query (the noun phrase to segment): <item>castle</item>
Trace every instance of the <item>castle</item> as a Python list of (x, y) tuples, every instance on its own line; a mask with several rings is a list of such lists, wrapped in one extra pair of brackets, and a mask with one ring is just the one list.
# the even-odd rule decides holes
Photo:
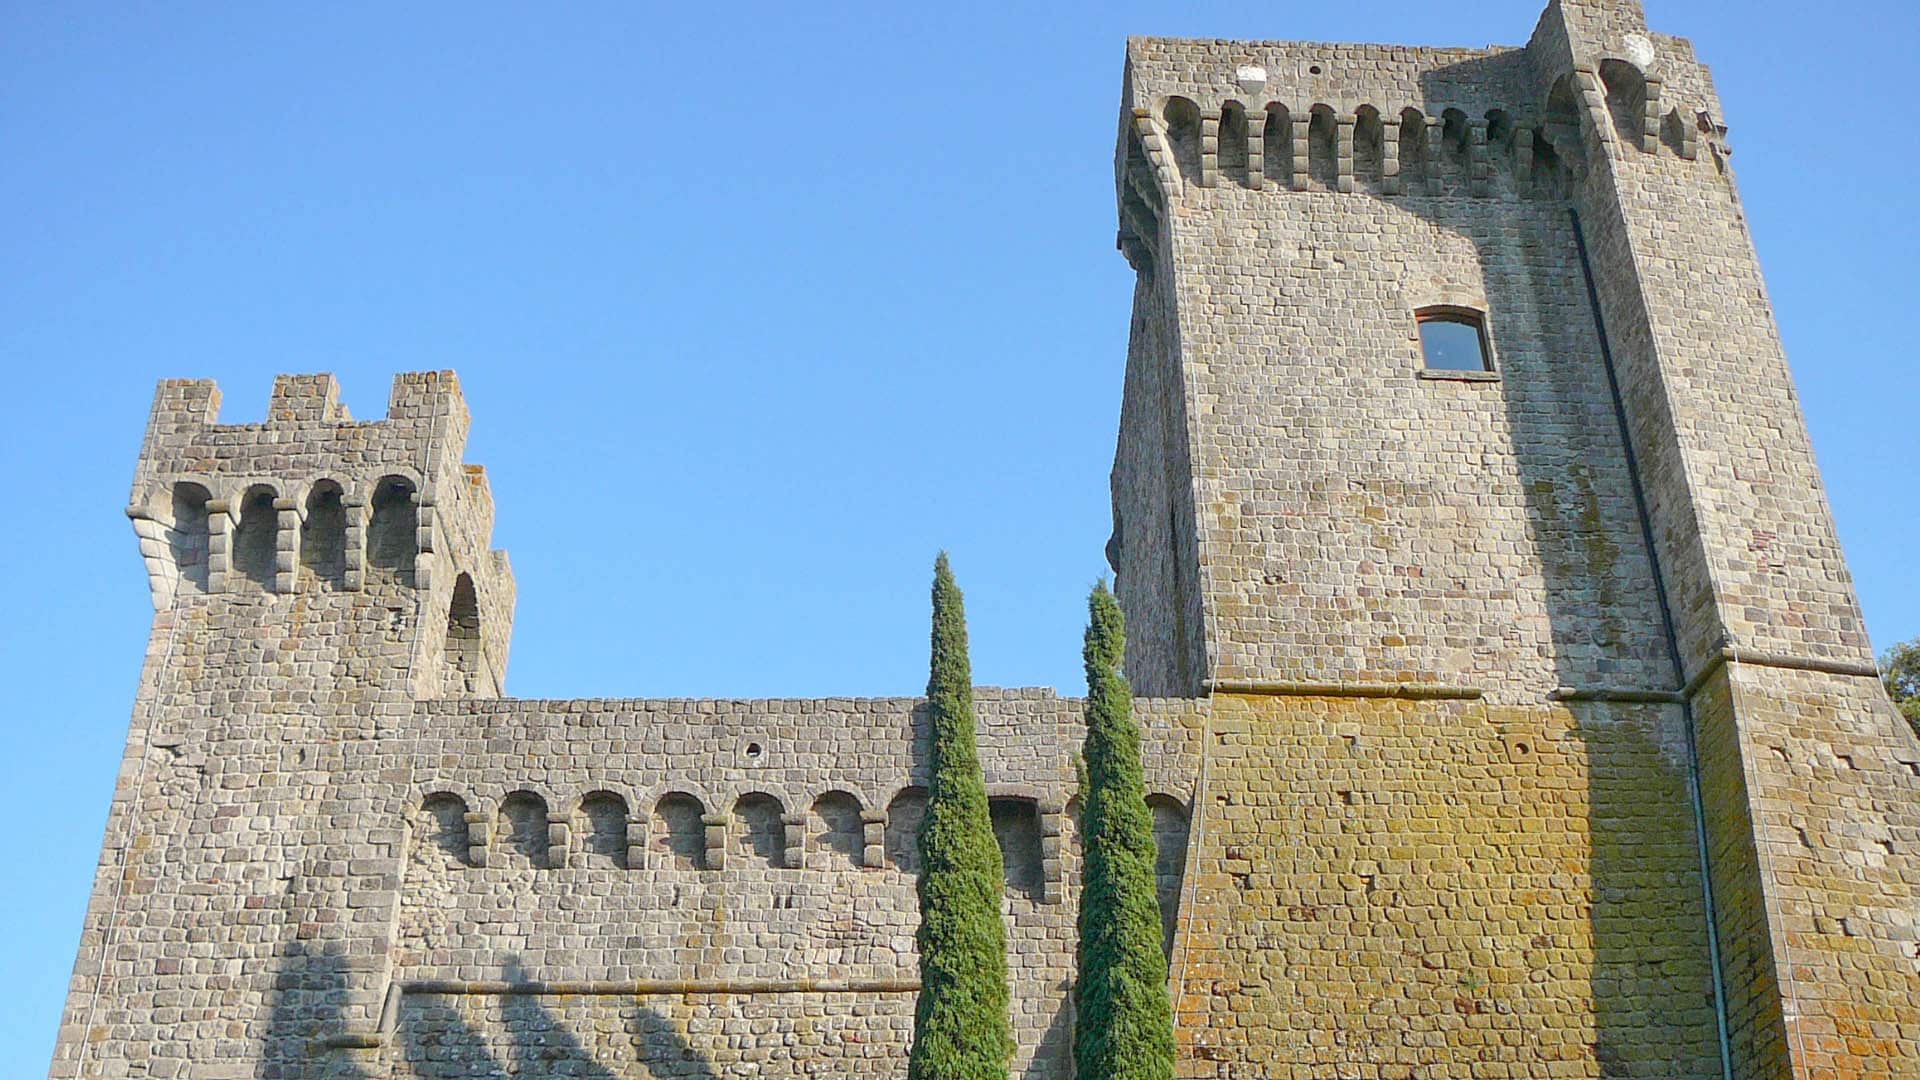
[[(1131, 629), (1126, 666), (1140, 700), (1183, 1077), (1920, 1077), (1920, 747), (1880, 688), (1729, 168), (1721, 106), (1688, 41), (1651, 32), (1632, 0), (1552, 0), (1525, 47), (1467, 49), (1143, 38), (1128, 41), (1115, 167), (1120, 247), (1137, 273), (1107, 551)], [(160, 385), (129, 503), (157, 612), (50, 1076), (179, 1078), (903, 1076), (916, 988), (914, 841), (926, 783), (921, 706), (916, 700), (519, 700), (502, 694), (515, 590), (483, 469), (461, 461), (469, 416), (452, 373), (402, 374), (383, 421), (353, 421), (328, 376), (280, 376), (264, 424), (222, 425), (210, 382)], [(1070, 1075), (1080, 702), (1040, 689), (981, 692), (978, 733), (1005, 867), (1018, 1078)]]

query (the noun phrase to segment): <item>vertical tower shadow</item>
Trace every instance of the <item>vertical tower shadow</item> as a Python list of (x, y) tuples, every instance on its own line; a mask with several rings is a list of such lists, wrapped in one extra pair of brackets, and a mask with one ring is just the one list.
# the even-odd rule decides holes
[[(631, 998), (601, 999), (618, 1002), (625, 1017), (622, 1027), (639, 1072), (613, 1070), (596, 1055), (610, 1056), (614, 1046), (595, 1047), (583, 1042), (566, 1015), (548, 1007), (537, 992), (510, 992), (487, 1002), (482, 1008), (497, 1011), (498, 1030), (483, 1031), (453, 999), (427, 994), (403, 1004), (396, 1039), (400, 1045), (398, 1056), (414, 1080), (474, 1080), (480, 1078), (568, 1077), (577, 1080), (631, 1080), (638, 1075), (658, 1080), (719, 1080), (705, 1056), (688, 1041), (666, 1015)], [(529, 991), (534, 987), (517, 958), (508, 958), (502, 974), (507, 983)], [(573, 996), (570, 1001), (583, 1004), (597, 999)]]
[(344, 1005), (349, 986), (342, 958), (322, 952), (311, 952), (304, 943), (294, 942), (284, 949), (273, 979), (269, 1011), (256, 1074), (257, 1080), (369, 1080), (345, 1048), (329, 1047), (325, 1040), (344, 1034), (346, 1023)]

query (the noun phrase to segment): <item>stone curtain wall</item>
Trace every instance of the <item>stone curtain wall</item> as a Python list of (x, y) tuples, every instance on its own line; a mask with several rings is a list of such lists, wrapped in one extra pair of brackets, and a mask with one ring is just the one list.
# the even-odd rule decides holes
[(1710, 976), (1677, 707), (1589, 705), (1569, 709), (1452, 703), (1222, 696), (1215, 696), (1203, 827), (1192, 867), (1194, 897), (1174, 959), (1182, 1077), (1236, 1077), (1252, 1061), (1266, 1077), (1704, 1077), (1719, 1072)]
[[(913, 938), (917, 918), (914, 874), (885, 855), (886, 812), (901, 792), (926, 786), (919, 702), (911, 698), (798, 701), (594, 701), (432, 702), (364, 748), (347, 766), (357, 774), (390, 778), (375, 798), (411, 835), (399, 890), (391, 979), (402, 990), (389, 1034), (368, 1031), (377, 1047), (333, 1051), (335, 1068), (427, 1077), (455, 1075), (475, 1062), (566, 1061), (586, 1075), (620, 1075), (621, 1062), (643, 1062), (658, 1076), (718, 1076), (738, 1062), (762, 1075), (897, 1075), (904, 1062), (918, 973)], [(1066, 1077), (1072, 1018), (1067, 992), (1073, 962), (1078, 842), (1071, 811), (1083, 703), (1041, 691), (996, 691), (978, 691), (981, 748), (990, 795), (1039, 825), (1019, 846), (1033, 855), (1009, 872), (1035, 887), (1010, 886), (1005, 899), (1018, 1053), (1015, 1076)], [(1147, 731), (1149, 791), (1183, 814), (1190, 801), (1201, 701), (1138, 702)], [(669, 795), (699, 800), (708, 869), (674, 860), (650, 812)], [(628, 807), (625, 867), (593, 851), (596, 831), (579, 807), (595, 792), (616, 797)], [(777, 800), (784, 824), (770, 860), (744, 845), (734, 808), (753, 798)], [(537, 798), (547, 809), (546, 844), (530, 854), (512, 839), (502, 805), (508, 796)], [(816, 807), (856, 802), (864, 834), (855, 866)], [(552, 994), (505, 993), (529, 984), (561, 988)], [(328, 1017), (282, 1017), (317, 1030)]]

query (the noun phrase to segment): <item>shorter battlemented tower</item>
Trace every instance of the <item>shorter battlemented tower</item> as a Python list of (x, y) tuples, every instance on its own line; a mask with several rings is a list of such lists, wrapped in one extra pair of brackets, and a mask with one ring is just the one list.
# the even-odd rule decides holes
[[(1144, 38), (1128, 41), (1116, 162), (1120, 247), (1138, 274), (1113, 485), (1111, 560), (1127, 618), (1184, 1077), (1898, 1077), (1920, 1073), (1920, 745), (1882, 694), (1733, 184), (1720, 103), (1689, 42), (1652, 32), (1631, 0), (1553, 0), (1525, 47), (1474, 49)], [(384, 420), (353, 421), (329, 376), (280, 376), (264, 424), (221, 424), (211, 382), (160, 384), (129, 504), (157, 611), (51, 1075), (202, 1080), (498, 1076), (903, 1076), (917, 986), (916, 838), (927, 788), (924, 704), (917, 700), (522, 700), (503, 696), (515, 588), (483, 470), (461, 462), (469, 415), (451, 371), (400, 375)], [(1017, 1077), (1070, 1075), (1082, 703), (1047, 690), (985, 689), (977, 697), (980, 748), (1005, 872)]]

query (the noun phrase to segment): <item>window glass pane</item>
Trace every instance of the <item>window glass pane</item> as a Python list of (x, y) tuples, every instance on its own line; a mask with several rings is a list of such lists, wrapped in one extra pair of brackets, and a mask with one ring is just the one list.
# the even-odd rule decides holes
[(1429, 319), (1419, 322), (1419, 331), (1427, 369), (1488, 371), (1482, 347), (1482, 338), (1479, 325), (1469, 322), (1447, 319)]

